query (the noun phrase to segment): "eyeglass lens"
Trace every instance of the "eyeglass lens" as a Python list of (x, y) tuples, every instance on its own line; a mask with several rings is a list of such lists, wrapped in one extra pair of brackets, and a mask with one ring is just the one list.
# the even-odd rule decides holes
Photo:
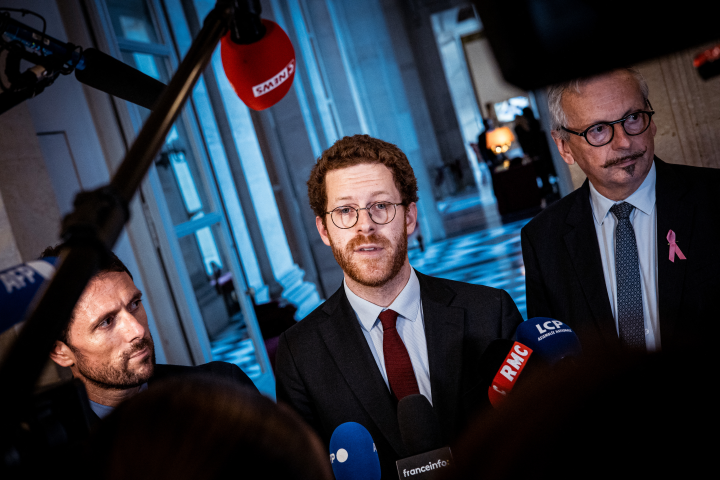
[(625, 131), (628, 135), (638, 135), (644, 132), (650, 124), (650, 115), (645, 112), (637, 112), (627, 116), (618, 122), (606, 123), (602, 123), (594, 125), (587, 130), (586, 138), (589, 143), (594, 146), (600, 146), (608, 143), (612, 140), (614, 132), (614, 123), (620, 123)]
[[(378, 202), (360, 210), (367, 210), (373, 222), (377, 224), (386, 224), (393, 220), (397, 206), (391, 203)], [(359, 210), (349, 206), (343, 206), (333, 210), (331, 214), (331, 218), (334, 224), (340, 228), (350, 228), (357, 223), (359, 215)]]

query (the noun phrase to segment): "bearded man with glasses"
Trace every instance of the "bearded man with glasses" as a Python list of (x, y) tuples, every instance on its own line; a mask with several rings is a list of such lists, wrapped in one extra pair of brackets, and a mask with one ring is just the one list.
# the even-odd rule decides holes
[(417, 226), (417, 182), (406, 155), (394, 145), (365, 135), (342, 138), (323, 154), (312, 171), (308, 183), (310, 203), (316, 215), (316, 225), (323, 242), (330, 247), (345, 276), (342, 285), (326, 302), (280, 337), (276, 358), (277, 400), (292, 407), (315, 429), (327, 445), (336, 427), (347, 422), (358, 422), (370, 432), (378, 452), (383, 478), (396, 478), (395, 460), (409, 456), (401, 437), (397, 417), (397, 402), (408, 395), (421, 394), (428, 399), (439, 419), (442, 438), (433, 439), (445, 446), (461, 432), (476, 409), (487, 403), (488, 380), (481, 378), (480, 357), (492, 340), (511, 337), (523, 318), (506, 291), (426, 276), (410, 267), (407, 251), (407, 239)]
[(546, 316), (565, 322), (577, 333), (585, 350), (597, 354), (678, 350), (717, 329), (715, 299), (720, 291), (720, 254), (717, 246), (720, 239), (720, 170), (665, 163), (655, 156), (654, 141), (656, 129), (647, 83), (635, 69), (621, 69), (593, 77), (569, 82), (551, 88), (548, 95), (552, 134), (560, 154), (568, 165), (577, 164), (588, 177), (582, 186), (538, 215), (523, 228), (521, 237), (526, 274), (528, 316)]

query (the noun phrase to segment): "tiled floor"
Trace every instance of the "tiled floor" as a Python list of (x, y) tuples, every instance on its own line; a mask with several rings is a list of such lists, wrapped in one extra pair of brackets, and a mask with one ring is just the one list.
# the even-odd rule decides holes
[(430, 245), (423, 253), (417, 248), (409, 251), (411, 265), (424, 274), (460, 281), (504, 289), (510, 294), (524, 318), (527, 319), (524, 270), (522, 259), (520, 240), (520, 230), (530, 219), (524, 219), (509, 224), (464, 235)]
[[(430, 245), (422, 253), (418, 247), (410, 248), (409, 255), (412, 266), (422, 273), (434, 276), (504, 289), (511, 295), (523, 317), (527, 319), (524, 274), (520, 241), (520, 229), (528, 222), (529, 218), (502, 225), (497, 214), (492, 215), (493, 208), (487, 208), (460, 197), (455, 203), (445, 206), (443, 213), (446, 217), (451, 213), (461, 214), (456, 218), (446, 219), (446, 229), (450, 232), (462, 231), (473, 221), (496, 226), (458, 236)], [(261, 380), (269, 378), (261, 375), (261, 370), (255, 358), (255, 349), (245, 330), (239, 316), (232, 325), (211, 342), (213, 359), (235, 363), (243, 369), (263, 393), (274, 398), (274, 385), (261, 385)]]

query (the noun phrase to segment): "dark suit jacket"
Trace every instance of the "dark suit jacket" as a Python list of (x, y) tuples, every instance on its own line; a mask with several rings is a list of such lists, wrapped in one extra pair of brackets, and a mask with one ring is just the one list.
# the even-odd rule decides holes
[[(218, 361), (214, 361), (209, 363), (197, 366), (186, 366), (163, 364), (159, 364), (155, 365), (153, 376), (148, 380), (148, 389), (152, 388), (152, 385), (165, 379), (181, 377), (189, 377), (199, 375), (208, 378), (235, 382), (259, 393), (257, 388), (247, 375), (236, 365), (225, 362)], [(102, 420), (91, 410), (87, 413), (91, 416), (91, 423), (94, 424)]]
[[(664, 351), (674, 350), (700, 336), (708, 336), (717, 326), (717, 307), (714, 303), (720, 295), (720, 170), (667, 164), (656, 158), (657, 259), (658, 265), (658, 293), (661, 346)], [(591, 209), (589, 184), (587, 180), (582, 186), (538, 215), (521, 230), (522, 246), (526, 277), (528, 317), (545, 316), (563, 321), (576, 331), (585, 349), (595, 353), (619, 350), (619, 341), (604, 279), (601, 257)], [(671, 228), (676, 234), (677, 243), (688, 260), (669, 261), (669, 245), (666, 238)]]
[(161, 364), (156, 364), (154, 373), (148, 383), (148, 388), (151, 388), (154, 383), (164, 379), (171, 378), (194, 375), (201, 375), (209, 378), (218, 379), (222, 379), (237, 383), (257, 392), (258, 390), (252, 381), (237, 365), (225, 362), (218, 361), (214, 361), (198, 366), (185, 366)]
[[(401, 438), (397, 417), (397, 403), (391, 395), (376, 364), (351, 305), (343, 287), (307, 317), (281, 335), (276, 358), (277, 400), (288, 404), (308, 422), (328, 445), (334, 429), (345, 422), (357, 422), (369, 430), (378, 451), (384, 478), (396, 478), (395, 460), (409, 455)], [(482, 389), (478, 366), (480, 356), (491, 341), (498, 338), (510, 338), (522, 319), (513, 301), (506, 291), (426, 276), (418, 272), (429, 361), (433, 408), (438, 416), (445, 442), (452, 441), (465, 426), (474, 409), (487, 400), (487, 385)]]

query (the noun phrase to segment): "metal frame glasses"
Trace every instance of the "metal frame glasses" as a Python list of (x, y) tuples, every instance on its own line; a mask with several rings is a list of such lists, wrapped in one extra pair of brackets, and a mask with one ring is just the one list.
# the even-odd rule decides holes
[[(382, 225), (387, 224), (393, 221), (397, 212), (397, 206), (404, 206), (404, 203), (382, 202), (375, 202), (363, 208), (357, 208), (349, 206), (339, 206), (332, 210), (324, 213), (331, 215), (331, 219), (334, 225), (341, 229), (346, 229), (354, 227), (357, 223), (359, 218), (359, 211), (366, 210), (371, 220), (378, 225)], [(386, 214), (388, 217), (386, 221), (380, 221), (377, 219), (382, 219)], [(354, 220), (351, 218), (354, 211)]]
[[(592, 147), (600, 147), (606, 145), (612, 141), (614, 137), (614, 125), (620, 123), (623, 129), (628, 136), (636, 136), (645, 132), (650, 125), (654, 111), (648, 111), (641, 110), (632, 113), (618, 120), (610, 122), (600, 122), (589, 127), (582, 132), (576, 132), (568, 129), (563, 126), (561, 129), (569, 133), (583, 137)], [(625, 122), (637, 122), (637, 120), (644, 120), (644, 115), (647, 115), (647, 120), (644, 126), (640, 125), (641, 130), (637, 131), (631, 130), (629, 132)], [(602, 138), (602, 135), (607, 135), (603, 129), (609, 127), (610, 129), (610, 135), (608, 140), (595, 140), (591, 141), (591, 138)], [(630, 123), (631, 126), (636, 123)]]

